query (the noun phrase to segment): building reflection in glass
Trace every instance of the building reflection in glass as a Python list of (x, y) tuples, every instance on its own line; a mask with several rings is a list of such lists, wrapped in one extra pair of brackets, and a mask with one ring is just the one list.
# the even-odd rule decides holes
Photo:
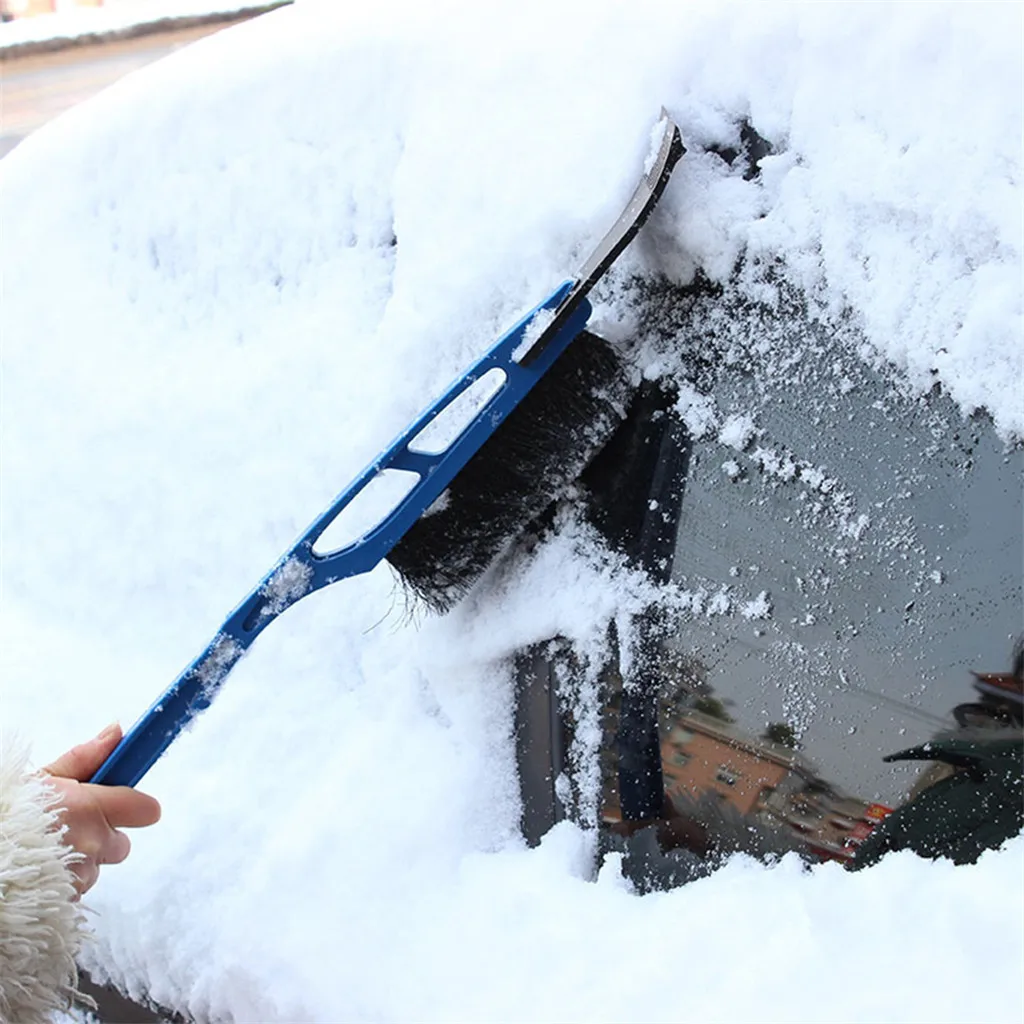
[[(647, 828), (655, 830), (660, 854), (682, 849), (704, 859), (739, 851), (765, 857), (794, 851), (810, 861), (831, 860), (858, 867), (858, 851), (865, 842), (872, 862), (887, 849), (911, 848), (924, 855), (949, 856), (963, 861), (1019, 832), (1024, 825), (1024, 702), (1022, 682), (1024, 646), (1018, 644), (1011, 673), (973, 673), (974, 697), (950, 709), (955, 727), (936, 731), (928, 742), (904, 752), (891, 752), (879, 761), (917, 760), (927, 763), (893, 807), (865, 795), (851, 794), (829, 781), (801, 749), (795, 730), (785, 722), (769, 723), (759, 735), (739, 727), (726, 704), (703, 683), (675, 689), (674, 700), (662, 700), (659, 731), (664, 804), (657, 818), (624, 823), (617, 788), (619, 766), (614, 741), (620, 697), (618, 672), (605, 673), (612, 690), (605, 711), (605, 747), (601, 819), (604, 827), (625, 838)], [(973, 775), (974, 791), (927, 804), (937, 787)], [(886, 824), (898, 808), (902, 831)], [(968, 838), (967, 847), (956, 843), (982, 826), (984, 834)], [(703, 873), (691, 870), (682, 881)]]

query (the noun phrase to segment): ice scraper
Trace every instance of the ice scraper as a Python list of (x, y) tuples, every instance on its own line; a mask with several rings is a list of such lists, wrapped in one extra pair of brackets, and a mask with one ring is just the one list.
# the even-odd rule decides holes
[[(229, 616), (210, 643), (136, 723), (90, 781), (95, 783), (135, 786), (193, 717), (209, 706), (230, 671), (264, 629), (292, 604), (331, 583), (369, 571), (386, 558), (413, 592), (439, 611), (455, 603), (525, 524), (537, 516), (584, 467), (622, 419), (629, 388), (623, 366), (611, 346), (585, 330), (592, 309), (586, 297), (639, 230), (659, 200), (684, 149), (678, 127), (665, 111), (640, 181), (621, 215), (573, 279), (561, 284), (494, 344), (344, 490)], [(343, 521), (373, 489), (393, 480), (405, 485), (385, 513), (353, 539), (332, 547), (332, 526)]]

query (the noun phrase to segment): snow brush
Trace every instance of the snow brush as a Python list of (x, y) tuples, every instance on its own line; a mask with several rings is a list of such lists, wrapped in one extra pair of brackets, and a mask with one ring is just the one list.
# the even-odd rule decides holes
[[(355, 479), (312, 524), (225, 621), (211, 642), (128, 732), (90, 782), (134, 787), (185, 727), (212, 702), (228, 674), (264, 629), (296, 601), (334, 582), (370, 571), (386, 558), (412, 592), (438, 612), (453, 606), (515, 536), (575, 479), (623, 418), (630, 388), (624, 368), (610, 345), (585, 330), (592, 309), (586, 296), (640, 229), (660, 198), (676, 163), (685, 152), (677, 126), (663, 110), (642, 178), (621, 215), (573, 279), (567, 280), (509, 330)], [(396, 484), (403, 488), (384, 515), (337, 547), (328, 542), (347, 517), (350, 524), (357, 500)]]

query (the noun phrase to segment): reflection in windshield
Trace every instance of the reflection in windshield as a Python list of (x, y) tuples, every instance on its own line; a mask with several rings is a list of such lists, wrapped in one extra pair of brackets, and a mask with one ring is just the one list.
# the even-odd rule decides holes
[[(772, 372), (751, 373), (746, 359), (704, 361), (697, 383), (717, 411), (717, 423), (693, 441), (678, 522), (672, 577), (692, 596), (691, 614), (679, 619), (674, 644), (707, 667), (707, 681), (742, 728), (759, 735), (770, 721), (791, 726), (805, 755), (823, 766), (836, 784), (886, 804), (896, 803), (912, 784), (914, 769), (894, 770), (880, 756), (955, 725), (951, 709), (968, 697), (963, 684), (971, 670), (1002, 663), (1021, 628), (1022, 506), (1022, 450), (1005, 446), (982, 415), (968, 421), (945, 396), (915, 397), (810, 326), (796, 339), (784, 330), (773, 338)], [(760, 318), (748, 336), (762, 340), (772, 332)]]
[[(792, 307), (722, 309), (721, 296), (704, 286), (684, 291), (646, 288), (637, 304), (650, 311), (641, 341), (666, 370), (662, 383), (645, 387), (624, 427), (585, 476), (591, 518), (610, 541), (665, 585), (666, 600), (611, 645), (630, 648), (604, 670), (601, 816), (612, 846), (653, 831), (658, 849), (647, 848), (647, 870), (670, 850), (676, 862), (663, 868), (674, 883), (698, 875), (716, 855), (740, 848), (759, 855), (786, 852), (858, 865), (902, 846), (963, 861), (1021, 829), (1021, 657), (1022, 605), (1024, 449), (999, 439), (984, 413), (968, 418), (936, 387), (923, 397)], [(971, 820), (972, 806), (993, 829)], [(557, 666), (547, 684), (557, 689)], [(926, 837), (949, 836), (945, 846)]]
[(885, 762), (921, 761), (926, 765), (894, 807), (835, 785), (802, 751), (793, 729), (785, 723), (772, 722), (758, 735), (739, 727), (725, 703), (694, 675), (694, 685), (676, 688), (673, 699), (661, 702), (660, 727), (664, 806), (656, 816), (643, 820), (624, 820), (618, 790), (619, 768), (614, 752), (622, 680), (614, 670), (604, 676), (613, 691), (606, 707), (606, 733), (601, 820), (612, 835), (635, 841), (645, 830), (657, 837), (638, 866), (640, 888), (682, 883), (705, 874), (730, 853), (741, 852), (763, 857), (795, 852), (809, 861), (835, 860), (849, 867), (866, 867), (890, 850), (910, 848), (925, 856), (945, 856), (965, 864), (1024, 828), (1022, 757), (1022, 647), (1018, 645), (1013, 672), (973, 674), (974, 697), (953, 709), (957, 728), (938, 731), (925, 744), (886, 755)]

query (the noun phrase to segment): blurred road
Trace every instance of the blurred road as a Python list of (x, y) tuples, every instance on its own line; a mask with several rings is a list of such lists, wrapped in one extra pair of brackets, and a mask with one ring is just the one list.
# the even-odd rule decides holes
[(122, 76), (204, 36), (226, 27), (231, 22), (219, 22), (114, 41), (72, 46), (52, 52), (17, 57), (0, 62), (0, 157), (4, 156), (28, 134), (64, 110), (96, 93)]

